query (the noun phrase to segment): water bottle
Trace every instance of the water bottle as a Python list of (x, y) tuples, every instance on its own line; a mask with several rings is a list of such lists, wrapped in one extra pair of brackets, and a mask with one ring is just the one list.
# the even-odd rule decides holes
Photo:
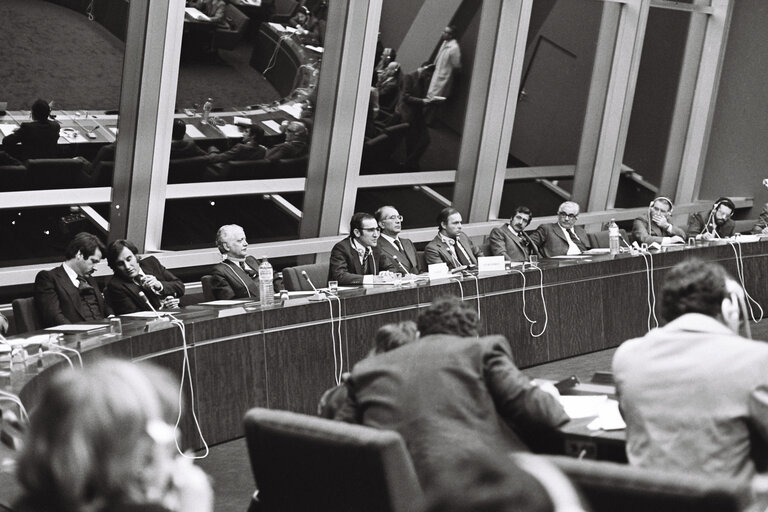
[(268, 305), (273, 304), (274, 300), (273, 281), (273, 269), (266, 256), (264, 256), (259, 266), (259, 290), (261, 303), (264, 305)]
[(208, 98), (203, 107), (203, 115), (201, 123), (204, 124), (208, 124), (209, 118), (211, 112), (213, 107), (213, 103), (212, 98)]
[(612, 218), (608, 228), (609, 238), (609, 242), (610, 254), (615, 255), (619, 253), (620, 241), (620, 232), (618, 226)]

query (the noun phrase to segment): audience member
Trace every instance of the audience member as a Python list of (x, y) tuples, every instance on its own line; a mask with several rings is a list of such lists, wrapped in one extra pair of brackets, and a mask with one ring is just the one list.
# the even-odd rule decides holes
[(627, 454), (631, 465), (727, 477), (749, 478), (755, 474), (754, 458), (765, 462), (766, 453), (756, 453), (755, 447), (768, 441), (768, 344), (738, 336), (743, 290), (719, 264), (694, 260), (677, 264), (666, 275), (662, 293), (662, 316), (667, 323), (664, 327), (651, 330), (645, 336), (624, 342), (614, 354), (613, 370), (623, 415), (627, 425)]
[(308, 154), (308, 132), (306, 127), (301, 122), (295, 121), (290, 121), (285, 128), (285, 142), (272, 147), (267, 150), (265, 157), (267, 160), (274, 161), (282, 159), (296, 158), (304, 156)]
[(226, 18), (226, 11), (225, 9), (227, 1), (223, 0), (191, 0), (189, 3), (189, 7), (193, 7), (197, 9), (209, 18), (210, 22), (215, 24), (221, 28), (229, 28), (229, 24)]
[(752, 234), (768, 234), (768, 203), (766, 203), (763, 208), (762, 212), (760, 214), (758, 219), (752, 229)]
[(431, 77), (432, 70), (420, 66), (417, 70), (403, 76), (401, 96), (396, 110), (401, 121), (410, 124), (405, 136), (406, 154), (404, 164), (405, 169), (416, 171), (421, 170), (419, 161), (431, 142), (425, 118), (425, 106), (431, 102), (427, 97), (427, 86)]
[(358, 212), (353, 215), (350, 224), (350, 236), (336, 243), (331, 251), (328, 281), (336, 281), (341, 285), (373, 284), (375, 276), (384, 271), (398, 272), (398, 268), (390, 258), (383, 254), (378, 246), (378, 240), (380, 236), (380, 229), (374, 217), (367, 213)]
[(106, 299), (115, 314), (121, 315), (146, 310), (176, 308), (179, 304), (179, 297), (183, 296), (185, 291), (185, 284), (170, 272), (153, 256), (149, 256), (139, 259), (137, 247), (128, 240), (121, 239), (113, 241), (107, 248), (106, 258), (115, 275), (109, 282), (106, 289)]
[(13, 509), (22, 512), (142, 511), (153, 512), (180, 510), (188, 512), (207, 512), (213, 510), (213, 493), (207, 477), (203, 471), (176, 453), (174, 425), (178, 409), (178, 385), (165, 370), (123, 361), (106, 359), (89, 365), (83, 369), (66, 369), (56, 372), (43, 383), (38, 402), (32, 414), (27, 438), (18, 457), (17, 477), (23, 490), (22, 496)]
[[(374, 346), (368, 357), (395, 349), (418, 338), (418, 331), (415, 321), (405, 321), (394, 324), (387, 324), (379, 328), (375, 336)], [(342, 377), (342, 383), (325, 391), (321, 397), (318, 406), (318, 415), (332, 420), (345, 402), (348, 395), (346, 384), (349, 373), (344, 373)]]
[(211, 274), (212, 278), (211, 285), (213, 294), (217, 300), (245, 298), (259, 299), (258, 268), (253, 268), (245, 262), (248, 244), (243, 228), (235, 224), (220, 226), (216, 236), (216, 244), (220, 252), (224, 257), (223, 261), (213, 267)]
[(721, 197), (715, 201), (712, 208), (707, 212), (699, 212), (691, 214), (688, 219), (686, 233), (688, 237), (693, 237), (708, 240), (715, 238), (727, 238), (733, 236), (735, 229), (735, 223), (731, 218), (735, 209), (735, 205), (732, 200), (726, 197)]
[(558, 221), (554, 223), (541, 224), (534, 232), (530, 234), (529, 238), (538, 249), (541, 255), (548, 258), (566, 255), (577, 255), (589, 249), (590, 245), (585, 230), (576, 224), (580, 211), (579, 205), (571, 201), (565, 201), (558, 207)]
[(3, 138), (2, 145), (8, 150), (17, 145), (21, 145), (20, 152), (16, 155), (22, 160), (40, 158), (54, 158), (59, 155), (58, 146), (60, 123), (50, 118), (51, 108), (46, 100), (38, 99), (32, 104), (31, 111), (32, 122), (24, 122), (12, 133)]
[(384, 111), (389, 114), (393, 114), (398, 104), (403, 81), (401, 70), (401, 66), (398, 62), (394, 61), (387, 66), (379, 76), (376, 84), (376, 88), (378, 92), (378, 97), (379, 109)]
[(316, 45), (321, 44), (318, 21), (305, 6), (301, 6), (293, 17), (288, 20), (287, 25), (296, 29), (296, 34), (299, 40), (303, 44)]
[(427, 97), (432, 98), (439, 97), (446, 98), (450, 96), (452, 90), (452, 86), (455, 74), (459, 72), (461, 68), (461, 54), (459, 45), (455, 37), (457, 29), (453, 26), (447, 26), (443, 31), (441, 35), (441, 45), (435, 58), (434, 63), (434, 72), (431, 78), (428, 89)]
[(661, 244), (675, 243), (684, 242), (685, 232), (682, 228), (672, 225), (669, 220), (673, 210), (673, 204), (667, 197), (657, 197), (651, 204), (646, 217), (639, 217), (634, 220), (632, 234), (631, 238), (640, 244), (645, 243), (650, 244), (655, 242)]
[(438, 214), (437, 221), (438, 233), (433, 240), (428, 243), (424, 252), (427, 265), (444, 262), (448, 265), (449, 269), (477, 266), (477, 257), (484, 255), (481, 248), (475, 246), (466, 234), (462, 230), (462, 217), (458, 210), (452, 207), (446, 207)]
[(480, 321), (476, 312), (456, 298), (445, 298), (437, 300), (420, 314), (418, 320), (419, 340), (386, 353), (367, 358), (356, 364), (348, 381), (349, 397), (336, 418), (377, 428), (396, 430), (404, 438), (423, 488), (428, 492), (451, 475), (445, 473), (450, 462), (464, 456), (472, 456), (479, 445), (500, 453), (527, 449), (516, 433), (546, 433), (570, 420), (554, 397), (531, 383), (513, 364), (508, 341), (502, 336), (478, 337)]
[(186, 124), (182, 119), (177, 119), (173, 121), (172, 132), (172, 139), (170, 153), (170, 160), (173, 160), (198, 156), (205, 156), (206, 152), (197, 145), (193, 139), (185, 139), (186, 131)]
[(527, 206), (518, 206), (515, 210), (513, 216), (508, 223), (492, 229), (489, 236), (489, 249), (492, 256), (504, 256), (506, 261), (526, 261), (531, 253), (538, 255), (538, 250), (525, 233), (524, 230), (530, 223), (532, 219), (532, 212)]
[(399, 236), (402, 229), (402, 224), (403, 218), (393, 206), (382, 206), (373, 214), (381, 230), (381, 236), (378, 241), (378, 245), (381, 251), (391, 259), (394, 260), (394, 271), (409, 274), (419, 274), (424, 270), (420, 268), (416, 249), (412, 241)]
[(44, 327), (88, 321), (103, 320), (108, 314), (108, 309), (98, 285), (91, 275), (94, 271), (94, 266), (100, 262), (105, 250), (103, 243), (94, 235), (83, 232), (76, 235), (66, 248), (62, 265), (50, 270), (43, 270), (37, 274), (34, 285), (35, 304)]
[(208, 155), (208, 159), (211, 164), (209, 167), (217, 175), (224, 175), (228, 173), (229, 169), (229, 162), (236, 161), (260, 160), (264, 158), (267, 150), (261, 143), (265, 134), (264, 130), (258, 124), (253, 124), (247, 128), (243, 135), (243, 142), (234, 144), (229, 150), (220, 153), (214, 145)]

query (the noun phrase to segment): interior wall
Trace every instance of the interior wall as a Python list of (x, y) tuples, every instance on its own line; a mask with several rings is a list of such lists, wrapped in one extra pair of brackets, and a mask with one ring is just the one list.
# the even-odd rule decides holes
[(720, 196), (754, 196), (755, 206), (751, 212), (746, 212), (746, 218), (756, 218), (762, 207), (768, 200), (768, 192), (760, 183), (763, 178), (768, 177), (768, 95), (765, 90), (768, 79), (768, 40), (765, 36), (765, 28), (768, 24), (768, 3), (763, 0), (736, 0), (728, 39), (712, 128), (699, 197), (703, 199), (715, 199)]
[[(381, 41), (384, 47), (399, 48), (409, 30), (411, 25), (411, 21), (415, 19), (425, 0), (385, 0), (382, 6), (380, 26), (379, 31), (381, 34)], [(438, 34), (435, 39), (440, 36)]]

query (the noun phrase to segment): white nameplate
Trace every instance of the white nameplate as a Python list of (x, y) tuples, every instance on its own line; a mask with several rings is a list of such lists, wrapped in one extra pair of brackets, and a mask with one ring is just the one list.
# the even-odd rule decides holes
[(505, 261), (503, 256), (482, 256), (478, 258), (478, 270), (480, 273), (487, 272), (503, 272), (506, 270), (505, 265)]

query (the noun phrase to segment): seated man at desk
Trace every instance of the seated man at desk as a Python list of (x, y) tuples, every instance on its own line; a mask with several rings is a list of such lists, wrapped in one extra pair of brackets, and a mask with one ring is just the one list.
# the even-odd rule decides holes
[(462, 230), (462, 217), (459, 211), (452, 207), (445, 207), (439, 214), (437, 218), (438, 235), (425, 247), (425, 256), (426, 264), (446, 263), (449, 269), (477, 266), (477, 257), (484, 255), (481, 248), (475, 246), (466, 234)]
[(590, 246), (586, 233), (582, 227), (576, 225), (580, 211), (579, 205), (571, 201), (565, 201), (558, 207), (558, 221), (554, 223), (543, 224), (530, 235), (529, 239), (537, 248), (540, 254), (544, 257), (550, 258), (555, 256), (578, 255), (588, 250)]
[(220, 152), (213, 146), (208, 154), (208, 159), (211, 163), (209, 169), (219, 175), (226, 174), (229, 168), (228, 163), (234, 161), (245, 161), (260, 160), (264, 158), (267, 150), (261, 143), (264, 137), (265, 133), (262, 127), (256, 124), (249, 126), (243, 135), (243, 142), (234, 144), (228, 151)]
[(631, 239), (639, 244), (645, 243), (650, 245), (655, 242), (661, 244), (684, 242), (686, 234), (684, 230), (670, 223), (670, 219), (673, 209), (673, 205), (670, 199), (663, 197), (658, 197), (650, 203), (647, 216), (643, 217), (639, 217), (634, 220)]
[(613, 371), (623, 416), (627, 425), (627, 454), (631, 464), (651, 468), (677, 470), (717, 476), (748, 479), (756, 473), (755, 459), (765, 461), (765, 454), (755, 450), (754, 440), (768, 442), (768, 344), (738, 336), (743, 289), (719, 264), (693, 260), (675, 265), (666, 276), (662, 293), (662, 315), (667, 324), (651, 331), (643, 337), (624, 342), (614, 354)]
[(14, 146), (21, 145), (21, 152), (15, 155), (21, 160), (41, 158), (54, 158), (59, 155), (58, 146), (60, 127), (59, 122), (49, 118), (51, 111), (49, 103), (41, 99), (36, 99), (31, 108), (32, 121), (22, 123), (17, 129), (2, 140), (3, 147), (12, 152)]
[(328, 281), (336, 281), (341, 285), (373, 284), (377, 275), (383, 271), (397, 272), (398, 268), (391, 259), (382, 253), (378, 245), (380, 230), (375, 218), (370, 213), (358, 212), (352, 216), (350, 223), (350, 236), (336, 243), (331, 251)]
[(321, 44), (319, 26), (318, 21), (305, 6), (301, 6), (296, 13), (287, 23), (288, 26), (296, 29), (296, 34), (299, 40), (303, 44), (316, 45)]
[(229, 25), (225, 17), (226, 0), (192, 0), (187, 2), (188, 7), (192, 7), (197, 9), (209, 18), (209, 22), (215, 24), (221, 28), (229, 28)]
[(179, 297), (183, 296), (185, 291), (185, 284), (170, 272), (153, 256), (149, 256), (139, 259), (137, 246), (127, 240), (122, 239), (114, 241), (108, 246), (106, 256), (108, 264), (114, 272), (114, 277), (110, 280), (106, 289), (106, 298), (114, 313), (118, 315), (142, 311), (176, 308), (179, 304)]
[(492, 256), (504, 256), (506, 261), (527, 261), (530, 254), (534, 254), (538, 255), (538, 250), (524, 231), (530, 223), (532, 219), (532, 212), (527, 206), (518, 206), (515, 210), (512, 217), (509, 222), (501, 226), (492, 229), (489, 236), (489, 249)]
[(699, 212), (689, 215), (686, 232), (687, 236), (707, 240), (718, 238), (727, 238), (733, 236), (735, 229), (735, 223), (731, 218), (735, 209), (735, 205), (732, 200), (726, 197), (721, 197), (716, 200), (711, 209), (705, 212)]
[(308, 154), (308, 132), (306, 127), (301, 122), (295, 121), (290, 121), (285, 128), (285, 142), (274, 146), (268, 149), (265, 156), (266, 160), (275, 161), (282, 159), (296, 158), (304, 156)]
[(94, 235), (83, 232), (76, 235), (66, 248), (62, 265), (50, 270), (43, 270), (37, 274), (34, 285), (34, 293), (35, 303), (44, 327), (81, 322), (103, 320), (109, 313), (103, 296), (91, 274), (95, 271), (94, 266), (100, 262), (105, 250), (103, 243)]
[(206, 156), (206, 152), (196, 144), (194, 140), (190, 139), (185, 139), (186, 131), (186, 124), (182, 119), (177, 119), (173, 121), (172, 132), (172, 139), (170, 153), (170, 160), (189, 158), (197, 156)]
[(378, 245), (382, 252), (395, 262), (395, 272), (401, 272), (404, 274), (418, 274), (424, 270), (420, 269), (416, 250), (412, 241), (408, 239), (399, 236), (402, 229), (403, 216), (392, 206), (382, 206), (373, 213), (381, 230), (381, 236), (378, 240)]
[(213, 294), (217, 300), (248, 298), (259, 300), (258, 268), (254, 268), (246, 262), (248, 244), (243, 228), (233, 224), (220, 227), (216, 236), (216, 243), (220, 253), (224, 256), (223, 262), (215, 265), (211, 273), (212, 279), (211, 285)]

